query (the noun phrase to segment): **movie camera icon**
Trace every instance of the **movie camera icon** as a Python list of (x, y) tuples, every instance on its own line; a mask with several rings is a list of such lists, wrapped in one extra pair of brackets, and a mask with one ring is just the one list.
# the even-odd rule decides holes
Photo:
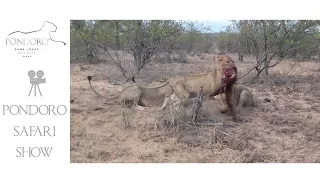
[[(30, 70), (28, 73), (28, 75), (30, 78), (31, 90), (30, 88), (29, 97), (33, 88), (34, 88), (34, 96), (36, 96), (36, 95), (37, 87), (41, 96), (42, 96), (39, 86), (39, 84), (46, 83), (46, 78), (41, 78), (44, 76), (44, 72), (41, 70), (39, 70), (35, 73), (35, 71), (34, 70)], [(37, 78), (35, 78), (35, 74), (37, 76)]]

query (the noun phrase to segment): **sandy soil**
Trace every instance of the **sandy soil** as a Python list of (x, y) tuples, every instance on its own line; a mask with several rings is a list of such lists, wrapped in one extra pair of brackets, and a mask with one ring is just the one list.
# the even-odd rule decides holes
[[(193, 126), (180, 130), (164, 128), (154, 128), (162, 114), (153, 107), (149, 107), (142, 110), (122, 108), (116, 100), (101, 99), (90, 90), (86, 77), (90, 74), (94, 76), (93, 86), (100, 92), (107, 95), (115, 94), (121, 90), (121, 86), (114, 83), (121, 83), (121, 75), (111, 64), (71, 64), (71, 111), (71, 143), (70, 147), (72, 163), (102, 163), (107, 162), (111, 163), (126, 162), (168, 162), (172, 163), (189, 162), (228, 162), (320, 162), (320, 62), (294, 62), (288, 60), (271, 69), (269, 77), (263, 77), (257, 80), (252, 80), (253, 73), (238, 81), (252, 90), (256, 107), (238, 108), (237, 112), (243, 122), (234, 124), (229, 116), (214, 112), (212, 117), (223, 124), (218, 126)], [(146, 66), (136, 78), (138, 83), (145, 84), (171, 76), (185, 74), (206, 72), (210, 71), (214, 64), (210, 54), (204, 58), (192, 57), (188, 63), (169, 63), (165, 64), (155, 63)], [(243, 63), (236, 61), (239, 71), (239, 78), (254, 65), (254, 60), (246, 57)], [(206, 100), (203, 111), (214, 108), (214, 102)]]

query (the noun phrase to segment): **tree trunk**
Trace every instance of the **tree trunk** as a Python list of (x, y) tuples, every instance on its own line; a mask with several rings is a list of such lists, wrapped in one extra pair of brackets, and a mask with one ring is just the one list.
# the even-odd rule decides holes
[(268, 70), (270, 69), (266, 66), (264, 70), (265, 74), (265, 75), (269, 75)]
[(248, 40), (246, 40), (246, 46), (247, 52), (251, 57), (251, 49), (249, 47)]
[(267, 30), (267, 26), (265, 21), (262, 21), (263, 25), (263, 29), (264, 41), (264, 57), (263, 59), (264, 63), (264, 67), (261, 69), (264, 69), (265, 75), (268, 75), (268, 68), (269, 64), (268, 53), (268, 43), (267, 45), (268, 41)]
[(263, 66), (265, 74), (266, 75), (270, 74), (268, 73), (269, 67), (268, 68), (269, 64), (268, 55), (266, 55), (266, 57), (264, 59), (264, 68)]
[(119, 36), (120, 32), (120, 28), (119, 21), (116, 21), (116, 46), (117, 50), (120, 50), (120, 34)]
[(239, 50), (238, 55), (238, 59), (239, 61), (243, 61), (243, 56), (241, 52)]
[(258, 72), (257, 73), (256, 77), (260, 77), (260, 74), (264, 71), (260, 69), (256, 71)]

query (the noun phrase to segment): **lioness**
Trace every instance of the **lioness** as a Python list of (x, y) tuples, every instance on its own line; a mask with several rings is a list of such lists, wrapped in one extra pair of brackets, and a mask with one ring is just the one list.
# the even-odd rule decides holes
[(244, 107), (255, 106), (253, 99), (253, 95), (251, 91), (245, 87), (244, 86), (236, 85), (235, 88), (235, 93), (236, 105), (240, 107)]
[[(245, 87), (244, 86), (236, 85), (234, 86), (236, 106), (240, 107), (244, 107), (255, 106), (253, 100), (253, 95), (251, 91)], [(183, 100), (180, 98), (175, 94), (169, 95), (167, 94), (165, 97), (164, 106), (163, 104), (162, 109), (165, 109), (165, 107), (170, 105), (172, 107), (176, 110), (179, 110), (181, 106), (182, 107), (185, 107), (183, 108), (190, 107), (196, 100), (196, 98), (191, 98)], [(226, 106), (227, 108), (227, 104), (223, 104), (222, 103), (223, 107), (219, 107), (221, 106), (220, 102), (218, 102), (218, 106), (216, 106), (220, 111), (220, 112), (225, 109)], [(156, 85), (160, 82), (154, 82), (149, 85), (153, 86)], [(217, 99), (217, 97), (214, 98)]]
[(167, 84), (169, 83), (165, 82), (153, 87), (146, 87), (139, 85), (135, 82), (134, 77), (131, 78), (131, 82), (127, 82), (123, 87), (122, 91), (120, 92), (118, 96), (113, 96), (109, 97), (102, 95), (95, 90), (92, 86), (91, 83), (92, 77), (88, 75), (89, 84), (94, 93), (100, 96), (110, 99), (119, 98), (121, 104), (130, 107), (134, 105), (149, 106), (161, 106), (163, 103), (166, 94), (172, 94), (172, 88)]
[[(233, 120), (237, 121), (235, 109), (234, 89), (233, 87), (235, 80), (236, 82), (237, 69), (233, 61), (229, 56), (225, 55), (219, 55), (215, 58), (216, 60), (216, 67), (212, 72), (203, 74), (194, 74), (182, 76), (175, 77), (167, 80), (163, 83), (153, 87), (146, 87), (139, 85), (135, 83), (124, 88), (120, 94), (120, 99), (129, 99), (137, 102), (135, 103), (143, 106), (162, 105), (163, 110), (166, 106), (164, 100), (166, 95), (170, 95), (174, 93), (181, 99), (187, 99), (191, 97), (202, 89), (203, 95), (217, 95), (222, 97), (221, 103), (225, 103), (224, 109), (221, 109), (221, 112), (225, 112), (230, 109), (232, 116)], [(122, 96), (125, 94), (130, 94), (130, 92), (133, 87), (136, 92), (139, 88), (141, 93), (136, 93), (135, 97), (130, 96), (126, 97)], [(91, 89), (95, 92), (96, 91), (92, 88), (91, 83), (90, 84)], [(88, 78), (90, 82), (91, 79)]]

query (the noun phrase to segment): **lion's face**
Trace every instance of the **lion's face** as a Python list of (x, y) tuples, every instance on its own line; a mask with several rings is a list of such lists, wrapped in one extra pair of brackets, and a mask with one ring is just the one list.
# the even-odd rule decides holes
[(217, 64), (217, 68), (218, 72), (222, 77), (220, 78), (224, 79), (222, 78), (232, 79), (236, 78), (237, 73), (237, 69), (234, 63), (234, 62), (229, 56), (225, 55), (218, 55), (216, 58)]

